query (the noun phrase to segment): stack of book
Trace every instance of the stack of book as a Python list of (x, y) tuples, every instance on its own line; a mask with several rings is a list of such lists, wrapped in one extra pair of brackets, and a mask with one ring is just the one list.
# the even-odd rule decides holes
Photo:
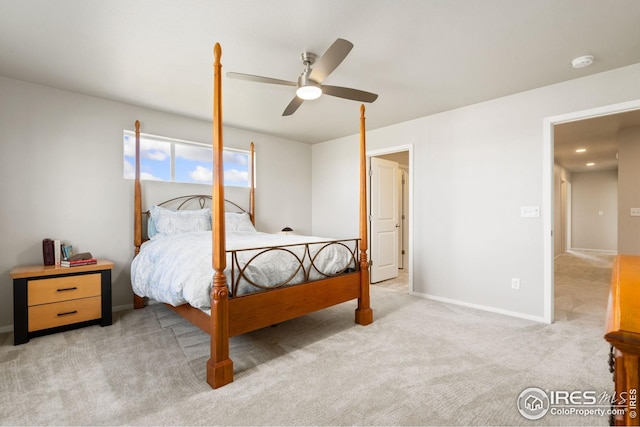
[(61, 267), (70, 267), (97, 264), (97, 259), (92, 256), (88, 251), (87, 253), (83, 253), (72, 256), (65, 260), (62, 260), (60, 264)]
[(91, 259), (81, 260), (71, 261), (65, 260), (61, 261), (61, 267), (70, 267), (86, 265), (97, 264), (97, 259), (95, 258), (89, 258)]

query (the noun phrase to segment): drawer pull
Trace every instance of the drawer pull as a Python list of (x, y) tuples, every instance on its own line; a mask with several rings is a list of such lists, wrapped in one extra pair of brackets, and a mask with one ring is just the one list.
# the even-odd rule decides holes
[(76, 287), (70, 287), (68, 288), (61, 288), (57, 289), (57, 292), (70, 291), (79, 289)]
[(59, 317), (69, 315), (75, 314), (79, 312), (76, 310), (72, 310), (74, 311), (59, 313), (56, 315)]

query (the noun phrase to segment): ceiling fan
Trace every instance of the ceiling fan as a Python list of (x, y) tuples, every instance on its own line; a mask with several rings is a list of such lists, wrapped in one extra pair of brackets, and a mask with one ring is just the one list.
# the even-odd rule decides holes
[(370, 103), (375, 101), (379, 95), (373, 93), (351, 88), (327, 85), (321, 83), (341, 64), (353, 47), (352, 43), (346, 40), (338, 38), (321, 57), (311, 52), (303, 52), (300, 56), (305, 67), (297, 82), (234, 72), (228, 72), (227, 77), (257, 82), (297, 87), (296, 95), (283, 112), (282, 116), (288, 116), (294, 113), (305, 100), (311, 100), (320, 97), (323, 93), (328, 95), (357, 101)]

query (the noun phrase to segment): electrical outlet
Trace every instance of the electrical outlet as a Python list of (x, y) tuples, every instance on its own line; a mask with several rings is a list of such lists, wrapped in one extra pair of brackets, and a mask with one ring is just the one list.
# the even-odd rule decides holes
[(519, 290), (520, 288), (520, 279), (518, 278), (512, 278), (511, 281), (511, 288), (515, 290)]
[(640, 216), (640, 208), (630, 208), (630, 216)]

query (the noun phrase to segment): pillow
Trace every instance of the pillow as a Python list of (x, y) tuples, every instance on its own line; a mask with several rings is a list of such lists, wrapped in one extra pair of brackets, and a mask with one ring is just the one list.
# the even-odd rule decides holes
[(157, 234), (162, 234), (166, 235), (202, 231), (211, 231), (211, 213), (209, 209), (191, 210), (172, 210), (153, 205), (150, 210), (150, 218), (152, 221), (152, 227)]
[(147, 237), (149, 238), (153, 238), (157, 233), (157, 231), (152, 217), (149, 214), (147, 224)]
[(225, 212), (225, 225), (226, 231), (251, 232), (257, 232), (255, 228), (250, 219), (249, 214), (244, 212), (242, 213)]

